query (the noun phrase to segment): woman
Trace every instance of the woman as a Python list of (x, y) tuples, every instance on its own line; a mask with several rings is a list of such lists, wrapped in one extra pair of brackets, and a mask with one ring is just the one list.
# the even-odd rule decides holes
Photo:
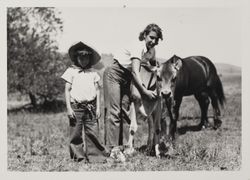
[[(125, 114), (123, 110), (130, 105), (132, 115), (130, 116), (135, 116), (134, 106), (132, 102), (130, 86), (132, 81), (142, 96), (144, 96), (152, 100), (156, 98), (156, 93), (152, 91), (148, 90), (142, 85), (142, 81), (139, 72), (141, 64), (146, 64), (150, 66), (156, 66), (155, 46), (158, 45), (159, 39), (163, 40), (162, 31), (158, 25), (154, 24), (149, 24), (139, 35), (139, 41), (120, 52), (114, 54), (113, 62), (111, 66), (106, 68), (104, 72), (103, 80), (104, 90), (105, 112), (105, 144), (111, 148), (116, 147), (123, 145), (127, 143), (125, 139), (127, 138), (128, 134), (123, 134), (128, 132), (128, 125), (123, 122), (122, 118)], [(136, 127), (134, 127), (133, 132), (136, 132)]]

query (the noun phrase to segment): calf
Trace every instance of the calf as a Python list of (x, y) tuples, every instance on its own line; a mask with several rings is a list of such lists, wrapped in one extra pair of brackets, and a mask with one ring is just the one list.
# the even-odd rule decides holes
[[(160, 89), (159, 83), (157, 77), (157, 72), (155, 68), (153, 71), (146, 67), (142, 66), (140, 72), (141, 77), (143, 82), (143, 84), (146, 88), (150, 90), (155, 91), (158, 96), (155, 100), (150, 100), (140, 95), (140, 94), (136, 87), (133, 85), (131, 90), (132, 94), (133, 101), (132, 106), (134, 106), (135, 107), (130, 109), (135, 111), (137, 113), (131, 113), (130, 116), (131, 123), (130, 125), (128, 147), (133, 147), (133, 138), (135, 133), (137, 129), (137, 124), (136, 117), (138, 117), (138, 112), (139, 112), (147, 118), (148, 124), (148, 134), (147, 149), (147, 153), (150, 154), (153, 152), (155, 152), (156, 157), (160, 157), (159, 144), (160, 140), (161, 122), (161, 109), (162, 104), (161, 100)], [(137, 114), (134, 117), (133, 114)]]

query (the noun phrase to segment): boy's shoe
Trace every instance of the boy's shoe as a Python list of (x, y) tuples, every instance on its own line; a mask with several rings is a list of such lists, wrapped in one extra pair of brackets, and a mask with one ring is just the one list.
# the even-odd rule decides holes
[(83, 146), (82, 144), (78, 145), (70, 144), (69, 148), (70, 152), (70, 155), (71, 159), (74, 159), (74, 161), (79, 162), (85, 159), (85, 154), (83, 150)]

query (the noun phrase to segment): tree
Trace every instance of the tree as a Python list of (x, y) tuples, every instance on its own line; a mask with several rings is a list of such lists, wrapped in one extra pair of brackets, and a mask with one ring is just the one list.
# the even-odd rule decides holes
[(32, 105), (36, 106), (38, 98), (44, 102), (55, 99), (62, 91), (62, 83), (59, 78), (60, 74), (65, 67), (64, 56), (58, 53), (58, 45), (56, 39), (59, 34), (63, 31), (63, 21), (59, 18), (60, 12), (59, 13), (56, 8), (48, 8), (38, 7), (30, 8), (17, 7), (13, 8), (8, 8), (7, 15), (7, 66), (8, 88), (8, 93), (19, 91), (23, 94), (29, 94)]

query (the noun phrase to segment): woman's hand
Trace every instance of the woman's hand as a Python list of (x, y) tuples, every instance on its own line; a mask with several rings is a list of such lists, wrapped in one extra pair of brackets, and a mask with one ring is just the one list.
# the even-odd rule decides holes
[(155, 100), (157, 97), (157, 96), (156, 92), (149, 90), (145, 90), (144, 94), (147, 98), (151, 100)]

